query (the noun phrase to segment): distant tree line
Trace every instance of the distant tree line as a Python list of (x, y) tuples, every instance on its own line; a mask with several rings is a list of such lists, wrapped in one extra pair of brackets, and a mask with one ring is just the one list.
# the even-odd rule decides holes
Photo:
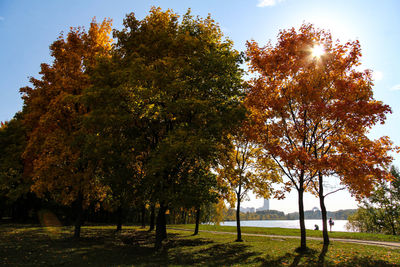
[[(240, 215), (241, 220), (299, 220), (299, 213), (295, 212), (286, 214), (284, 212), (275, 210), (268, 210), (266, 211), (246, 212), (241, 212)], [(328, 211), (327, 216), (335, 220), (347, 220), (349, 216), (355, 214), (357, 210), (355, 209), (346, 209), (348, 210)], [(305, 219), (322, 219), (321, 211), (317, 210), (308, 210), (304, 212), (305, 214)], [(230, 221), (235, 220), (235, 215), (236, 209), (228, 209), (224, 214), (223, 221)]]
[[(327, 211), (327, 217), (336, 220), (347, 220), (349, 216), (355, 213), (357, 209), (347, 209), (345, 210), (331, 211)], [(320, 211), (316, 211), (308, 210), (310, 211), (305, 211), (305, 218), (308, 219), (322, 219), (322, 214)], [(299, 217), (298, 212), (293, 212), (295, 213), (290, 213), (285, 216), (289, 218), (287, 219), (298, 219)]]

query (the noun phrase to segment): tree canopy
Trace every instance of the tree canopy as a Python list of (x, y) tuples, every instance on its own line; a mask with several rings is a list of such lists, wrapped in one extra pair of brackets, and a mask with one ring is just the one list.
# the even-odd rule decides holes
[[(111, 47), (109, 35), (112, 22), (105, 20), (101, 23), (92, 22), (90, 29), (86, 32), (80, 28), (72, 28), (65, 38), (62, 34), (50, 47), (51, 54), (54, 60), (51, 65), (41, 64), (41, 79), (31, 78), (30, 80), (34, 87), (25, 87), (20, 90), (23, 94), (24, 106), (24, 120), (28, 133), (28, 140), (23, 156), (25, 163), (25, 174), (32, 179), (31, 189), (41, 198), (49, 197), (64, 205), (70, 205), (76, 201), (78, 210), (87, 207), (94, 201), (104, 199), (108, 189), (99, 182), (94, 174), (95, 163), (88, 161), (83, 149), (85, 141), (85, 133), (82, 129), (82, 118), (88, 112), (85, 106), (80, 103), (79, 98), (84, 90), (90, 86), (91, 82), (87, 70), (94, 67), (97, 57), (107, 54)], [(75, 233), (79, 237), (79, 230)]]
[[(258, 75), (252, 81), (246, 100), (246, 105), (250, 111), (252, 122), (248, 131), (250, 136), (275, 160), (288, 180), (284, 189), (288, 192), (293, 187), (299, 192), (299, 209), (302, 232), (301, 248), (305, 248), (305, 235), (302, 194), (307, 190), (311, 190), (317, 176), (335, 175), (339, 177), (342, 184), (346, 185), (353, 194), (357, 196), (369, 193), (377, 181), (388, 178), (387, 167), (393, 158), (387, 153), (394, 147), (387, 136), (374, 141), (367, 136), (369, 129), (377, 123), (383, 123), (387, 113), (391, 112), (390, 107), (373, 98), (371, 71), (359, 71), (356, 67), (360, 65), (361, 49), (358, 41), (344, 43), (334, 42), (329, 32), (317, 29), (312, 24), (303, 24), (298, 31), (294, 28), (280, 31), (276, 46), (269, 43), (261, 48), (253, 41), (247, 43), (251, 71)], [(318, 47), (319, 53), (314, 52)]]
[(21, 119), (22, 115), (21, 112), (16, 114), (12, 120), (8, 122), (2, 123), (1, 122), (0, 131), (0, 196), (5, 198), (9, 202), (13, 202), (30, 191), (30, 183), (23, 179), (23, 175), (24, 165), (21, 156), (25, 148), (26, 142), (26, 132)]
[[(192, 179), (194, 174), (207, 172), (217, 155), (219, 145), (238, 124), (244, 116), (244, 109), (241, 102), (243, 92), (240, 65), (242, 58), (241, 54), (233, 49), (232, 42), (224, 38), (218, 26), (209, 16), (205, 19), (193, 17), (189, 11), (181, 18), (170, 10), (163, 11), (159, 8), (152, 8), (149, 15), (142, 20), (137, 20), (133, 13), (127, 15), (124, 21), (124, 29), (114, 32), (115, 44), (111, 58), (102, 60), (93, 71), (94, 85), (86, 92), (87, 100), (92, 103), (90, 116), (97, 121), (103, 117), (98, 134), (118, 141), (110, 151), (114, 151), (117, 158), (135, 151), (135, 158), (129, 159), (140, 163), (145, 177), (143, 183), (151, 200), (160, 203), (159, 217), (163, 217), (168, 206), (185, 199), (180, 192), (187, 187), (186, 183)], [(196, 176), (198, 180), (204, 175)], [(108, 111), (105, 115), (103, 107)], [(115, 152), (116, 147), (122, 148)]]

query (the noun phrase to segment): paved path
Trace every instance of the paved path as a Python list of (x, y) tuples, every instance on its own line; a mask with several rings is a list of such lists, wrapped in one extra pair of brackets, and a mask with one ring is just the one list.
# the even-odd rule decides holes
[[(400, 249), (400, 242), (375, 241), (365, 240), (352, 239), (334, 238), (330, 238), (330, 241), (360, 244), (378, 246), (392, 248), (396, 249)], [(242, 236), (257, 236), (261, 237), (278, 238), (286, 239), (289, 238), (300, 239), (300, 237), (298, 236), (291, 236), (273, 235), (257, 234), (247, 233), (243, 233), (242, 231)], [(234, 232), (225, 232), (217, 231), (199, 230), (200, 232), (204, 232), (216, 234), (230, 234), (235, 235), (238, 233)], [(172, 230), (187, 231), (193, 232), (194, 230), (193, 229), (173, 228), (167, 227), (167, 228)], [(308, 240), (315, 240), (322, 241), (323, 239), (324, 238), (316, 237), (307, 237)]]

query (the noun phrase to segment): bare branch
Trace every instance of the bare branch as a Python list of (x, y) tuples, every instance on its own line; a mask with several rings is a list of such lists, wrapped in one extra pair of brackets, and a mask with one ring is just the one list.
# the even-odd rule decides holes
[(337, 192), (345, 189), (347, 187), (344, 187), (337, 189), (326, 194), (325, 194), (324, 198), (325, 197), (329, 195)]

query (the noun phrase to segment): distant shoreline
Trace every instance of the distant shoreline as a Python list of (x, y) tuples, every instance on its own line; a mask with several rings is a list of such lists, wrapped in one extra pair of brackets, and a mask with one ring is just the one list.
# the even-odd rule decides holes
[[(249, 212), (240, 212), (240, 216), (241, 220), (299, 220), (299, 213), (295, 212), (286, 214), (284, 212), (275, 210), (261, 210), (263, 211)], [(327, 217), (336, 220), (347, 220), (349, 216), (354, 214), (358, 210), (354, 209), (342, 209), (344, 210), (332, 211), (327, 211)], [(305, 219), (310, 219), (308, 220), (314, 219), (319, 220), (317, 219), (322, 219), (321, 211), (315, 208), (312, 210), (308, 210), (304, 212)], [(236, 221), (236, 209), (230, 209), (224, 214), (223, 221)]]
[[(241, 227), (252, 227), (273, 228), (278, 228), (299, 229), (300, 227), (299, 220), (241, 220)], [(335, 231), (348, 232), (354, 232), (346, 227), (348, 220), (334, 220), (335, 224), (332, 229)], [(305, 219), (305, 223), (306, 229), (313, 230), (315, 229), (315, 225), (318, 225), (320, 231), (322, 228), (322, 223), (321, 219)], [(236, 221), (225, 221), (221, 223), (221, 226), (236, 226)]]

